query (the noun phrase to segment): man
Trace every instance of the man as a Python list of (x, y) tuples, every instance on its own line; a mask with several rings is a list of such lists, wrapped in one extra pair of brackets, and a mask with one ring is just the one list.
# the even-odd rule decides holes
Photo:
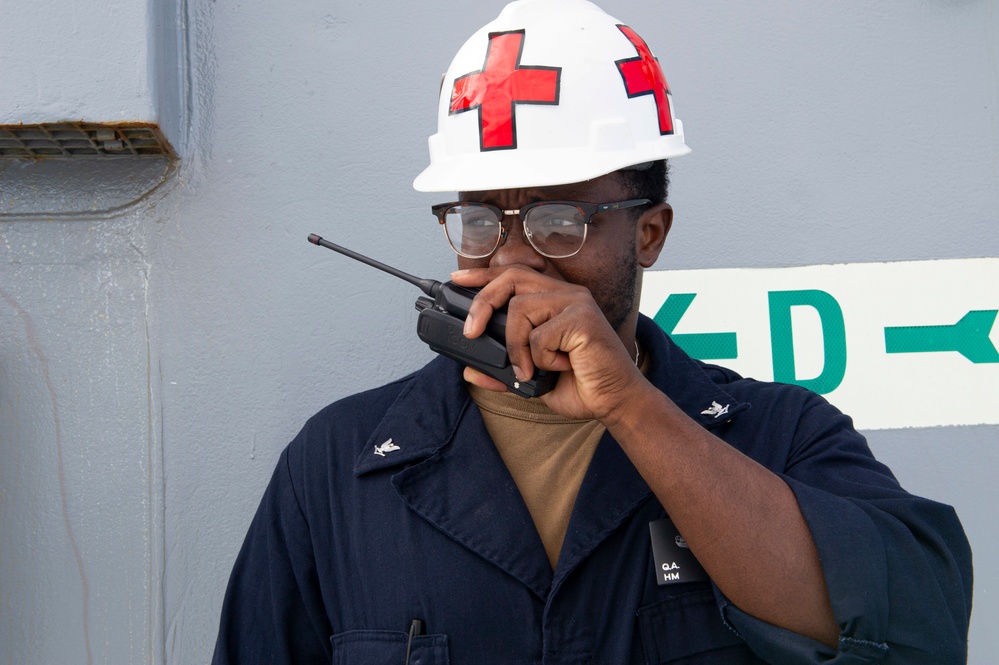
[(438, 134), (431, 138), (431, 165), (414, 183), (425, 191), (459, 191), (458, 200), (433, 207), (459, 260), (453, 282), (480, 289), (465, 321), (465, 337), (478, 339), (496, 309), (507, 309), (506, 344), (517, 379), (527, 382), (540, 370), (559, 373), (554, 389), (535, 400), (512, 395), (504, 383), (443, 357), (387, 386), (340, 401), (316, 415), (284, 452), (236, 563), (223, 610), (215, 662), (458, 663), (819, 663), (963, 663), (971, 601), (971, 557), (961, 526), (951, 508), (906, 494), (844, 416), (818, 396), (797, 387), (759, 383), (690, 359), (638, 310), (642, 271), (655, 263), (671, 226), (666, 159), (688, 153), (662, 71), (641, 36), (584, 0), (523, 0), (509, 5), (458, 52), (442, 85)]

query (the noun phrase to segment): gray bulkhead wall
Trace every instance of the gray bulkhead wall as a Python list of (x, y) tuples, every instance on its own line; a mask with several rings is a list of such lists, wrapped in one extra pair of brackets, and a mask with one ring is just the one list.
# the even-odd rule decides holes
[[(408, 373), (432, 356), (414, 337), (416, 289), (305, 242), (311, 231), (421, 275), (446, 276), (454, 261), (427, 208), (443, 196), (413, 193), (410, 182), (424, 165), (440, 76), (463, 39), (497, 14), (501, 3), (237, 2), (230, 0), (177, 1), (178, 71), (184, 98), (182, 118), (170, 130), (184, 157), (172, 168), (121, 162), (94, 171), (0, 160), (0, 663), (203, 663), (209, 660), (224, 587), (236, 552), (280, 451), (312, 413), (334, 399)], [(604, 4), (606, 10), (637, 28), (661, 59), (693, 154), (674, 162), (675, 227), (656, 269), (757, 267), (942, 258), (999, 257), (999, 7), (992, 0), (751, 4), (637, 1)], [(908, 489), (956, 505), (975, 548), (977, 567), (970, 663), (985, 665), (999, 649), (998, 554), (993, 471), (999, 464), (999, 426), (870, 431), (870, 444)], [(170, 35), (171, 13), (156, 14)], [(34, 74), (25, 70), (19, 82), (33, 86)], [(905, 385), (885, 399), (905, 399)]]

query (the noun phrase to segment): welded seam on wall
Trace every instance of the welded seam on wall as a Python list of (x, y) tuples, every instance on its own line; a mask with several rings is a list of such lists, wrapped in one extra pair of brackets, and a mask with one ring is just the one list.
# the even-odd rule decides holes
[(87, 665), (92, 665), (93, 661), (89, 631), (89, 583), (81, 551), (75, 536), (69, 512), (69, 505), (61, 435), (61, 426), (55, 389), (49, 371), (48, 361), (37, 335), (32, 317), (16, 300), (0, 288), (0, 295), (20, 317), (24, 325), (27, 342), (39, 361), (45, 385), (50, 397), (54, 427), (54, 442), (56, 450), (56, 458), (57, 474), (63, 519), (68, 539), (70, 543), (80, 576), (82, 593), (82, 626), (85, 644)]
[(189, 151), (190, 125), (190, 119), (194, 117), (193, 112), (194, 97), (193, 92), (193, 81), (192, 74), (193, 68), (191, 52), (189, 48), (190, 40), (190, 13), (188, 0), (181, 0), (180, 19), (183, 23), (179, 31), (181, 42), (179, 49), (183, 59), (183, 99), (180, 105), (183, 115), (180, 124), (180, 128), (183, 133), (180, 146), (175, 146), (179, 152), (186, 155)]
[(0, 222), (35, 221), (41, 220), (62, 221), (87, 221), (113, 219), (128, 213), (154, 195), (173, 179), (174, 174), (178, 172), (179, 160), (169, 159), (162, 175), (154, 185), (139, 196), (118, 206), (111, 207), (88, 211), (47, 212), (25, 213), (6, 213), (0, 212)]
[(150, 327), (149, 290), (151, 266), (139, 250), (143, 262), (144, 298), (143, 321), (145, 336), (147, 387), (147, 520), (148, 528), (147, 553), (149, 562), (148, 579), (147, 618), (150, 663), (165, 663), (164, 634), (163, 624), (164, 620), (165, 512), (163, 441), (162, 423), (157, 406), (160, 373), (158, 363), (154, 364)]
[[(158, 355), (155, 364), (150, 330), (149, 287), (151, 280), (151, 264), (143, 257), (146, 267), (144, 324), (146, 338), (149, 480), (150, 510), (150, 556), (149, 641), (151, 663), (167, 664), (170, 660), (167, 643), (166, 572), (167, 564), (165, 446), (165, 437), (161, 398), (162, 367)], [(179, 0), (177, 18), (180, 23), (177, 33), (179, 41), (176, 64), (181, 70), (181, 95), (178, 145), (173, 146), (178, 153), (186, 155), (191, 153), (190, 144), (192, 109), (194, 102), (192, 69), (190, 4), (188, 0)], [(180, 160), (172, 161), (161, 182), (147, 196), (167, 182), (179, 170)]]
[(165, 649), (162, 637), (164, 617), (165, 519), (164, 463), (162, 442), (163, 438), (162, 422), (157, 406), (159, 381), (161, 374), (158, 362), (154, 364), (153, 342), (150, 327), (150, 289), (152, 266), (142, 247), (129, 243), (140, 259), (143, 290), (143, 325), (146, 362), (147, 418), (147, 499), (146, 522), (147, 526), (146, 551), (148, 563), (147, 604), (147, 649), (150, 663), (165, 663)]

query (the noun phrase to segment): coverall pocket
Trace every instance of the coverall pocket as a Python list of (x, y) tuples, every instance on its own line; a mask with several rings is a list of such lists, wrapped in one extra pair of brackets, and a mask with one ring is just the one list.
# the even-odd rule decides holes
[(670, 596), (639, 609), (637, 614), (641, 641), (647, 663), (658, 665), (730, 665), (763, 663), (756, 658), (743, 640), (723, 623), (713, 592), (708, 588)]
[[(398, 631), (385, 631), (359, 630), (334, 634), (331, 638), (333, 649), (332, 665), (405, 665), (408, 633)], [(409, 665), (448, 665), (449, 661), (447, 635), (423, 635), (414, 637), (410, 652)]]

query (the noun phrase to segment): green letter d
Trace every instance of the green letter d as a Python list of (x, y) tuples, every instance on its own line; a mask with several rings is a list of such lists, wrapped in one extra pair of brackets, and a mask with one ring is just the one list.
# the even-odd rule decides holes
[[(827, 292), (816, 290), (797, 290), (768, 292), (774, 381), (797, 384), (821, 394), (830, 393), (840, 385), (846, 371), (846, 341), (843, 314), (838, 302)], [(800, 379), (796, 377), (791, 312), (793, 306), (811, 306), (818, 312), (822, 327), (823, 349), (823, 369), (817, 377), (810, 379)]]

